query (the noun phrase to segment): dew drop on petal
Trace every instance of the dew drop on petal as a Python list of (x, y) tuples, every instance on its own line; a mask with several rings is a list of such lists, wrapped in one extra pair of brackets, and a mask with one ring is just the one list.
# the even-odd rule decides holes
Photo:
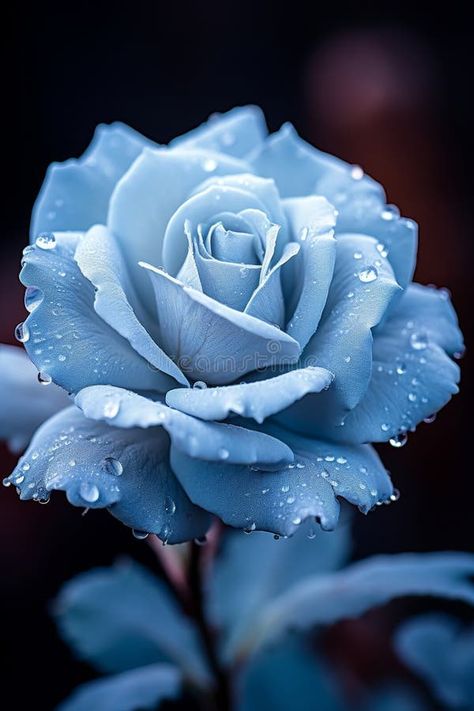
[(405, 445), (408, 439), (408, 436), (406, 432), (400, 432), (389, 440), (390, 444), (395, 448), (399, 448)]
[(83, 500), (89, 503), (95, 503), (99, 499), (100, 493), (97, 485), (87, 481), (82, 481), (79, 488), (79, 493)]
[(24, 300), (24, 304), (26, 309), (31, 313), (39, 306), (42, 301), (44, 296), (42, 291), (38, 288), (34, 286), (28, 286), (25, 291)]
[(207, 384), (203, 381), (196, 381), (193, 385), (193, 389), (205, 389), (207, 388)]
[(174, 514), (176, 510), (176, 505), (174, 501), (170, 496), (166, 496), (165, 499), (165, 512), (169, 514), (170, 515), (174, 515)]
[(28, 327), (26, 323), (22, 322), (16, 326), (14, 334), (16, 339), (17, 340), (22, 343), (27, 343), (30, 337), (30, 332)]
[(437, 414), (435, 413), (432, 414), (427, 416), (424, 420), (425, 423), (429, 424), (433, 423), (436, 420)]
[(358, 277), (360, 281), (364, 283), (368, 283), (372, 282), (377, 279), (378, 275), (377, 269), (373, 266), (369, 266), (358, 273)]
[(36, 246), (43, 250), (53, 250), (56, 246), (56, 241), (55, 237), (53, 233), (42, 233), (36, 238), (35, 242)]
[(39, 372), (37, 376), (38, 382), (43, 385), (48, 385), (52, 383), (52, 379), (50, 375), (46, 373), (42, 372)]
[(399, 500), (400, 496), (400, 491), (394, 487), (393, 492), (390, 496), (390, 500), (391, 502), (395, 502)]
[(410, 343), (412, 348), (417, 351), (426, 349), (428, 345), (428, 339), (425, 333), (413, 333), (410, 337)]
[(194, 543), (198, 546), (203, 546), (207, 544), (207, 538), (206, 536), (202, 536), (194, 539)]
[(218, 164), (217, 163), (215, 159), (209, 158), (204, 161), (202, 165), (203, 169), (207, 172), (212, 172), (216, 169)]
[(149, 534), (147, 531), (140, 530), (136, 529), (132, 529), (132, 534), (135, 538), (139, 540), (143, 540), (147, 538)]
[(381, 216), (383, 220), (390, 221), (396, 219), (399, 215), (399, 211), (397, 207), (393, 205), (387, 205), (383, 211), (382, 210)]
[(110, 474), (114, 476), (121, 476), (123, 472), (123, 466), (120, 461), (113, 457), (106, 457), (103, 462), (103, 467), (106, 473)]
[(103, 414), (105, 418), (111, 419), (115, 418), (118, 414), (120, 409), (120, 397), (111, 397), (106, 400), (103, 409)]
[(221, 447), (220, 449), (219, 447), (218, 453), (219, 459), (224, 460), (228, 459), (230, 455), (229, 450), (223, 447)]
[(364, 175), (364, 171), (363, 170), (360, 166), (356, 165), (353, 165), (351, 171), (351, 176), (353, 180), (360, 180), (362, 179)]

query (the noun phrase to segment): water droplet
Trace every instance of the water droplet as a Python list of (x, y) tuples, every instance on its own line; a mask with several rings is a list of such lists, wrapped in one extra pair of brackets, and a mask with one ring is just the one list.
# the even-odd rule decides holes
[(202, 390), (207, 388), (207, 384), (203, 381), (196, 381), (193, 385), (193, 389), (195, 389)]
[(139, 540), (143, 540), (147, 538), (149, 534), (147, 531), (140, 530), (136, 529), (132, 529), (132, 534), (135, 538)]
[(437, 414), (435, 413), (432, 414), (427, 416), (424, 420), (425, 423), (429, 424), (433, 423), (436, 420)]
[(280, 535), (276, 534), (275, 533), (273, 537), (275, 541), (278, 541), (280, 539)]
[(111, 419), (115, 418), (118, 414), (120, 409), (120, 398), (113, 396), (107, 399), (104, 404), (103, 410), (103, 414), (105, 418)]
[(359, 280), (364, 283), (368, 283), (372, 282), (377, 279), (378, 275), (377, 269), (374, 266), (370, 266), (365, 269), (361, 270), (358, 274)]
[(312, 527), (311, 526), (308, 530), (307, 537), (309, 540), (314, 540), (316, 537), (316, 532), (314, 528)]
[(379, 252), (382, 257), (387, 257), (388, 255), (388, 251), (385, 245), (384, 244), (379, 242), (376, 246), (377, 251)]
[(341, 456), (339, 456), (338, 458), (337, 456), (336, 462), (339, 464), (345, 464), (347, 463), (347, 459), (345, 457)]
[(351, 176), (353, 180), (357, 180), (357, 181), (362, 179), (364, 175), (364, 171), (363, 170), (360, 166), (356, 165), (353, 165), (351, 171)]
[(218, 449), (218, 453), (219, 459), (224, 460), (228, 459), (230, 455), (229, 450), (223, 447), (222, 447)]
[(95, 503), (99, 499), (100, 495), (99, 489), (96, 485), (92, 483), (87, 481), (82, 481), (79, 488), (79, 493), (83, 500), (89, 503)]
[(309, 233), (308, 226), (307, 228), (306, 226), (301, 229), (300, 234), (299, 236), (301, 241), (305, 241), (307, 238)]
[(166, 496), (168, 497), (165, 497), (165, 512), (169, 514), (170, 515), (174, 515), (174, 514), (176, 510), (176, 505), (173, 499), (169, 496)]
[(427, 348), (428, 342), (428, 338), (426, 334), (422, 333), (413, 333), (410, 337), (410, 341), (411, 347), (415, 350), (423, 350)]
[(199, 546), (203, 546), (206, 545), (207, 541), (207, 537), (204, 535), (205, 536), (195, 538), (194, 541), (195, 544)]
[(14, 481), (15, 484), (18, 485), (22, 483), (23, 483), (24, 479), (25, 479), (24, 475), (20, 475), (16, 477)]
[(408, 439), (408, 436), (406, 432), (400, 432), (389, 440), (390, 444), (395, 448), (399, 448), (405, 445)]
[(243, 266), (239, 270), (241, 278), (245, 278), (248, 276), (249, 270), (247, 267)]
[(417, 396), (415, 393), (411, 392), (409, 392), (407, 397), (410, 402), (414, 402), (417, 400)]
[(22, 322), (16, 326), (14, 334), (16, 339), (21, 343), (25, 343), (29, 340), (30, 336), (30, 332), (28, 327), (26, 323)]
[(392, 205), (387, 205), (383, 211), (382, 210), (381, 216), (383, 220), (390, 221), (395, 219), (399, 216), (399, 212), (397, 207)]
[(292, 523), (295, 525), (300, 525), (302, 520), (301, 518), (297, 516), (293, 520), (292, 518)]
[(390, 501), (394, 502), (399, 500), (400, 496), (400, 491), (394, 487), (393, 492), (390, 496)]
[(55, 237), (53, 233), (42, 233), (36, 238), (35, 242), (36, 246), (44, 250), (53, 250), (56, 246), (56, 241)]
[(37, 376), (38, 382), (43, 385), (48, 385), (52, 383), (52, 379), (50, 375), (46, 373), (42, 372), (39, 372)]
[(401, 363), (396, 367), (396, 371), (398, 375), (402, 375), (406, 373), (407, 367), (405, 363)]
[(464, 357), (465, 353), (465, 349), (461, 350), (454, 353), (453, 354), (453, 358), (456, 360), (460, 360)]
[(244, 533), (249, 534), (256, 530), (256, 523), (254, 522), (249, 526), (248, 526), (243, 529)]
[(106, 457), (103, 462), (103, 468), (105, 469), (106, 473), (110, 474), (114, 476), (121, 476), (123, 472), (123, 466), (120, 461), (112, 457)]
[(381, 426), (382, 431), (386, 432), (390, 429), (390, 425), (386, 423), (382, 423)]
[(204, 161), (202, 165), (203, 169), (207, 172), (212, 172), (216, 169), (218, 164), (217, 164), (216, 160), (209, 158)]
[(31, 313), (39, 306), (42, 301), (44, 296), (42, 291), (38, 288), (34, 286), (27, 286), (24, 297), (24, 304), (26, 309)]
[(363, 254), (361, 252), (357, 251), (356, 250), (353, 254), (353, 258), (357, 260), (363, 259), (362, 258)]
[(4, 487), (8, 488), (9, 487), (10, 487), (12, 482), (11, 481), (9, 478), (10, 477), (5, 477), (2, 481)]

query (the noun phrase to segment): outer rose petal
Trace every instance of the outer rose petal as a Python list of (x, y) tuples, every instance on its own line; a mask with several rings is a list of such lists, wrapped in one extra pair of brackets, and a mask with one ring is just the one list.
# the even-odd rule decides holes
[(335, 440), (357, 443), (371, 441), (386, 441), (399, 433), (413, 429), (417, 424), (443, 407), (458, 390), (457, 384), (460, 376), (459, 367), (449, 357), (464, 347), (456, 316), (446, 293), (412, 283), (397, 303), (386, 320), (374, 332), (372, 375), (367, 392), (357, 407), (345, 416), (343, 427), (326, 427), (325, 435)]
[(140, 389), (165, 392), (175, 381), (167, 375), (152, 369), (150, 364), (134, 350), (130, 342), (107, 324), (94, 310), (95, 295), (93, 285), (84, 277), (74, 259), (75, 251), (81, 235), (74, 233), (54, 233), (56, 247), (45, 250), (38, 247), (28, 247), (23, 262), (23, 267), (20, 277), (23, 284), (39, 288), (44, 297), (25, 321), (29, 337), (25, 343), (28, 354), (37, 367), (69, 392), (75, 392), (88, 385), (106, 383)]
[(214, 114), (207, 122), (170, 142), (170, 146), (182, 149), (204, 149), (223, 153), (240, 158), (244, 157), (264, 140), (267, 132), (264, 116), (259, 107), (255, 106), (236, 107), (225, 114)]
[(203, 389), (178, 389), (167, 391), (166, 400), (168, 405), (186, 413), (205, 420), (222, 420), (232, 413), (251, 418), (261, 423), (269, 416), (278, 412), (302, 397), (309, 392), (316, 393), (328, 388), (333, 380), (333, 374), (323, 368), (310, 367), (302, 369), (294, 370), (276, 377), (251, 383)]
[[(300, 138), (291, 124), (287, 123), (278, 132), (271, 135), (247, 158), (258, 174), (272, 178), (276, 181), (280, 194), (283, 198), (290, 197), (300, 197), (314, 194), (326, 196), (326, 192), (318, 191), (318, 182), (322, 179), (326, 180), (338, 181), (350, 174), (353, 167), (341, 160), (335, 157), (318, 150)], [(359, 182), (360, 189), (375, 194), (383, 195), (383, 190), (381, 186), (365, 174)]]
[(31, 229), (32, 242), (41, 231), (85, 231), (95, 223), (104, 223), (107, 215), (109, 199), (116, 183), (146, 146), (153, 147), (155, 144), (124, 124), (115, 123), (110, 125), (101, 125), (97, 128), (92, 142), (81, 158), (51, 164), (33, 210)]
[(108, 508), (111, 513), (131, 528), (154, 533), (173, 544), (204, 535), (210, 524), (209, 515), (191, 503), (168, 466), (169, 439), (162, 429), (120, 429), (86, 419), (78, 408), (72, 407), (59, 413), (42, 425), (33, 438), (29, 448), (7, 480), (19, 488), (21, 499), (46, 500), (51, 490), (63, 490), (72, 505), (91, 508)]
[(346, 447), (300, 437), (275, 426), (266, 425), (261, 429), (287, 441), (295, 452), (295, 463), (273, 471), (261, 471), (254, 467), (199, 461), (189, 457), (175, 447), (171, 447), (171, 465), (183, 486), (192, 500), (218, 516), (227, 524), (233, 527), (268, 531), (285, 536), (292, 535), (304, 519), (312, 516), (318, 518), (323, 529), (332, 530), (338, 524), (339, 504), (336, 497), (341, 496), (367, 513), (377, 502), (387, 500), (393, 492), (390, 480), (375, 452), (369, 446)]
[(394, 295), (399, 289), (388, 260), (379, 253), (374, 238), (357, 235), (347, 235), (338, 239), (335, 271), (324, 312), (318, 329), (306, 348), (300, 361), (302, 365), (310, 364), (325, 367), (335, 374), (334, 384), (329, 391), (318, 396), (308, 395), (279, 415), (278, 419), (290, 428), (315, 436), (325, 438), (339, 425), (347, 412), (355, 407), (366, 391), (370, 380), (372, 365), (372, 329), (381, 321)]
[(291, 449), (280, 441), (263, 433), (228, 424), (213, 423), (205, 422), (126, 390), (105, 386), (84, 388), (76, 397), (75, 401), (88, 418), (113, 422), (114, 426), (128, 428), (138, 426), (144, 428), (162, 426), (169, 434), (175, 446), (182, 450), (190, 457), (214, 461), (222, 461), (261, 466), (267, 469), (294, 461)]
[(141, 307), (129, 278), (128, 271), (114, 237), (103, 225), (96, 225), (85, 234), (77, 246), (74, 257), (82, 273), (95, 287), (94, 307), (99, 316), (122, 336), (127, 339), (136, 351), (161, 373), (168, 375), (183, 385), (188, 385), (188, 381), (176, 365), (159, 347), (149, 334), (153, 324)]
[(48, 388), (42, 387), (38, 381), (36, 369), (26, 354), (21, 348), (0, 344), (0, 371), (2, 375), (2, 381), (0, 415), (0, 439), (6, 440), (11, 450), (15, 452), (22, 450), (27, 446), (35, 430), (40, 425), (52, 415), (70, 404), (70, 400), (64, 391), (54, 385)]

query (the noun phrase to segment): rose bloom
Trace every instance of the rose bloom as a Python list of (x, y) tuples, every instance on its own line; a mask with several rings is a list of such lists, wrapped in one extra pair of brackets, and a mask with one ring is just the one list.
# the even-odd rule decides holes
[[(462, 338), (447, 292), (413, 284), (418, 227), (387, 202), (382, 187), (363, 172), (304, 143), (290, 124), (268, 136), (261, 110), (247, 106), (219, 116), (163, 147), (155, 144), (121, 123), (100, 127), (82, 158), (51, 165), (32, 214), (31, 245), (24, 250), (21, 275), (29, 317), (16, 330), (37, 370), (40, 384), (56, 383), (71, 396), (67, 408), (55, 385), (43, 388), (31, 379), (31, 365), (20, 351), (2, 351), (7, 382), (0, 426), (2, 435), (18, 446), (49, 413), (59, 411), (41, 425), (7, 483), (14, 483), (23, 499), (47, 500), (50, 490), (64, 490), (72, 505), (105, 508), (141, 535), (151, 531), (172, 544), (205, 535), (214, 514), (230, 526), (289, 536), (310, 516), (326, 530), (336, 527), (342, 498), (364, 511), (398, 496), (379, 458), (368, 443), (389, 441), (400, 447), (411, 430), (442, 407), (457, 390), (459, 370), (451, 357), (463, 350)], [(8, 372), (24, 372), (27, 383), (20, 396)], [(26, 411), (29, 418), (18, 417), (14, 436), (7, 423)]]

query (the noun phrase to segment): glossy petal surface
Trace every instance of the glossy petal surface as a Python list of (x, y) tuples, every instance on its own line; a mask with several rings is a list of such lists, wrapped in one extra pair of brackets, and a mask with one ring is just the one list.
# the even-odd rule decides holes
[(103, 383), (126, 386), (132, 388), (163, 391), (170, 380), (151, 368), (149, 363), (135, 351), (131, 344), (101, 318), (94, 309), (95, 294), (93, 285), (84, 277), (73, 258), (81, 235), (74, 233), (56, 233), (49, 240), (56, 246), (46, 249), (37, 246), (27, 248), (20, 277), (23, 285), (41, 290), (42, 299), (25, 321), (29, 336), (24, 345), (31, 359), (40, 371), (69, 392), (75, 392), (88, 385)]
[(218, 516), (228, 525), (238, 528), (267, 531), (284, 536), (293, 535), (304, 519), (317, 516), (323, 530), (335, 529), (339, 515), (339, 504), (336, 497), (341, 496), (366, 512), (378, 502), (388, 499), (393, 491), (389, 477), (373, 450), (369, 446), (351, 447), (330, 444), (293, 435), (275, 426), (265, 425), (262, 429), (276, 437), (283, 438), (295, 453), (295, 461), (272, 471), (263, 471), (255, 467), (224, 463), (220, 464), (192, 459), (176, 448), (171, 448), (171, 466), (193, 502)]
[(21, 499), (47, 500), (52, 490), (63, 490), (72, 505), (88, 508), (109, 508), (110, 512), (131, 528), (155, 533), (168, 542), (180, 542), (204, 535), (210, 523), (209, 516), (191, 503), (169, 468), (169, 439), (161, 429), (121, 429), (86, 419), (78, 408), (72, 407), (57, 414), (40, 427), (27, 450), (8, 480), (19, 488)]
[(165, 397), (168, 405), (188, 414), (206, 420), (224, 420), (231, 413), (251, 418), (260, 423), (273, 414), (283, 409), (309, 392), (316, 393), (328, 388), (333, 380), (332, 374), (323, 368), (309, 367), (304, 369), (294, 370), (271, 379), (237, 385), (199, 389), (195, 388), (187, 389), (182, 388), (169, 391)]
[[(86, 416), (95, 420), (113, 421), (114, 426), (127, 428), (136, 427), (147, 428), (161, 426), (168, 432), (174, 445), (190, 457), (209, 461), (274, 467), (293, 461), (293, 455), (291, 449), (281, 441), (264, 433), (229, 424), (212, 423), (203, 421), (166, 406), (125, 390), (104, 386), (88, 388), (82, 391), (76, 396), (76, 403), (83, 411)], [(109, 417), (111, 408), (113, 417)]]
[(202, 380), (209, 384), (227, 384), (260, 367), (277, 363), (291, 364), (297, 361), (300, 349), (298, 343), (285, 333), (267, 323), (223, 305), (191, 287), (186, 286), (164, 272), (146, 264), (142, 264), (151, 278), (155, 293), (160, 332), (160, 341), (168, 354), (179, 364), (182, 371), (194, 380)]

